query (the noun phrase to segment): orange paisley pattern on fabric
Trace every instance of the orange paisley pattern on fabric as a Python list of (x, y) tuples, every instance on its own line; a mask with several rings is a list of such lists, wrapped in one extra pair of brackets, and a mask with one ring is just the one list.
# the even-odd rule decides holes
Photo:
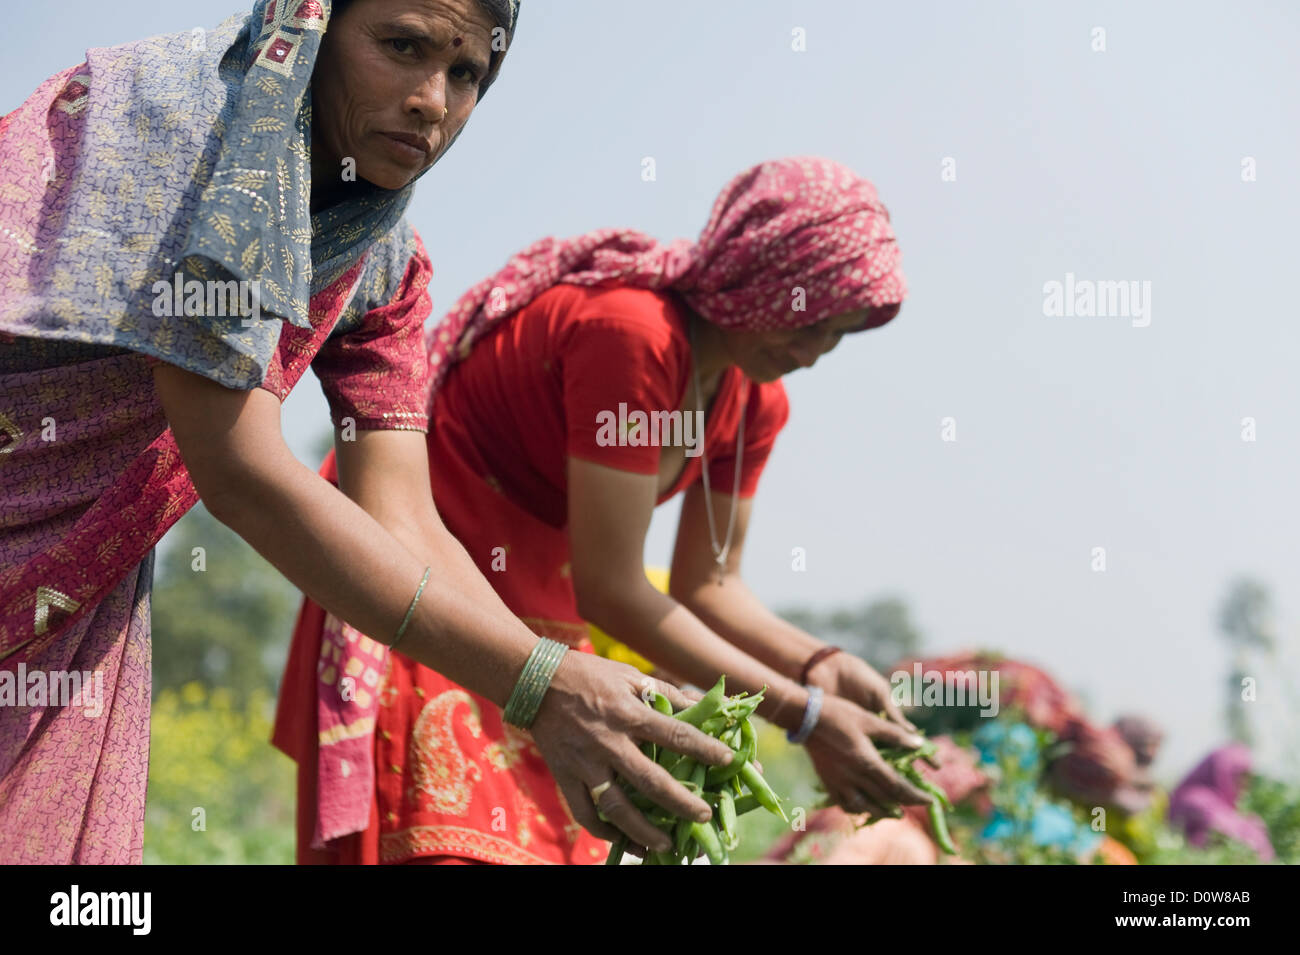
[[(378, 817), (378, 862), (395, 863), (423, 856), (450, 855), (503, 864), (588, 864), (604, 861), (609, 845), (587, 833), (577, 824), (530, 734), (503, 722), (499, 707), (394, 651), (380, 693), (375, 738), (376, 813)], [(581, 628), (566, 621), (538, 620), (532, 629), (567, 635), (580, 652), (591, 652), (589, 642), (574, 640)]]
[(462, 724), (472, 738), (477, 739), (483, 734), (479, 721), (479, 709), (473, 698), (464, 690), (449, 690), (426, 703), (415, 723), (410, 742), (410, 762), (414, 783), (409, 793), (410, 799), (425, 810), (459, 816), (464, 816), (470, 803), (472, 787), (482, 776), (482, 770), (477, 763), (468, 759), (457, 744), (452, 726), (456, 708), (463, 704), (471, 711)]

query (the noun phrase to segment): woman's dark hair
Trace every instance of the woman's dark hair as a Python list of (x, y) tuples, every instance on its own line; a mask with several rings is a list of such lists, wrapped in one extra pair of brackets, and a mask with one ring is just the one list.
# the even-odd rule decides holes
[[(474, 0), (495, 26), (503, 30), (506, 35), (505, 49), (491, 51), (488, 74), (480, 81), (477, 98), (481, 99), (497, 76), (501, 62), (513, 39), (514, 26), (511, 22), (511, 5), (509, 0)], [(333, 0), (331, 16), (338, 16), (355, 0)]]

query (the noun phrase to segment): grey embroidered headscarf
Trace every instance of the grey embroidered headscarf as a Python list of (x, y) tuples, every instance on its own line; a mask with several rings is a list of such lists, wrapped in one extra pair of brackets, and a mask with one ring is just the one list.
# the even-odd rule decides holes
[[(310, 85), (312, 72), (331, 10), (331, 0), (259, 0), (246, 26), (223, 60), (222, 69), (238, 75), (234, 111), (223, 136), (223, 146), (211, 180), (203, 193), (181, 258), (200, 270), (204, 258), (238, 279), (260, 279), (262, 310), (309, 329), (307, 303), (311, 292), (325, 287), (357, 260), (359, 251), (389, 230), (403, 213), (414, 188), (414, 181), (398, 191), (358, 183), (357, 196), (310, 216)], [(517, 21), (518, 0), (500, 0), (509, 20), (501, 50), (493, 50), (491, 66), (478, 91), (481, 98), (495, 77)]]
[[(20, 125), (41, 120), (16, 111), (0, 122), (14, 127), (0, 138), (0, 312), (0, 333), (48, 342), (123, 347), (166, 361), (174, 357), (176, 337), (183, 334), (202, 352), (206, 375), (228, 387), (248, 390), (261, 384), (278, 342), (281, 320), (308, 329), (310, 296), (337, 279), (400, 220), (414, 187), (388, 191), (361, 181), (348, 199), (310, 216), (310, 84), (331, 0), (258, 0), (251, 13), (233, 17), (209, 32), (199, 29), (88, 51), (84, 66), (46, 82), (67, 84), (55, 105), (76, 121), (60, 124), (37, 155)], [(158, 315), (155, 285), (189, 277), (257, 282), (261, 319), (247, 323), (223, 314)], [(489, 72), (480, 85), (480, 98), (495, 77), (517, 22), (518, 0), (477, 0), (497, 23)]]

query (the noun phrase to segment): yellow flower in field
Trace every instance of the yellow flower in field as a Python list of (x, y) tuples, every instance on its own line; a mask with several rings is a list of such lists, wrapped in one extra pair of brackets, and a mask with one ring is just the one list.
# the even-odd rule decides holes
[[(631, 665), (645, 673), (651, 673), (655, 668), (654, 664), (594, 625), (589, 624), (589, 634), (594, 648), (599, 655), (613, 660)], [(654, 567), (646, 567), (646, 576), (657, 589), (666, 594), (668, 590), (669, 574), (666, 569)]]

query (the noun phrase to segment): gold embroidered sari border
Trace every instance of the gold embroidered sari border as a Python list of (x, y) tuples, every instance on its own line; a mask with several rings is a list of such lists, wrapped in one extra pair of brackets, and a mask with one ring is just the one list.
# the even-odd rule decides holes
[(491, 863), (547, 865), (555, 864), (522, 849), (507, 840), (478, 830), (460, 826), (440, 825), (436, 826), (417, 826), (381, 835), (379, 847), (380, 862), (386, 864), (403, 862), (415, 857), (430, 855), (448, 855), (468, 857)]

